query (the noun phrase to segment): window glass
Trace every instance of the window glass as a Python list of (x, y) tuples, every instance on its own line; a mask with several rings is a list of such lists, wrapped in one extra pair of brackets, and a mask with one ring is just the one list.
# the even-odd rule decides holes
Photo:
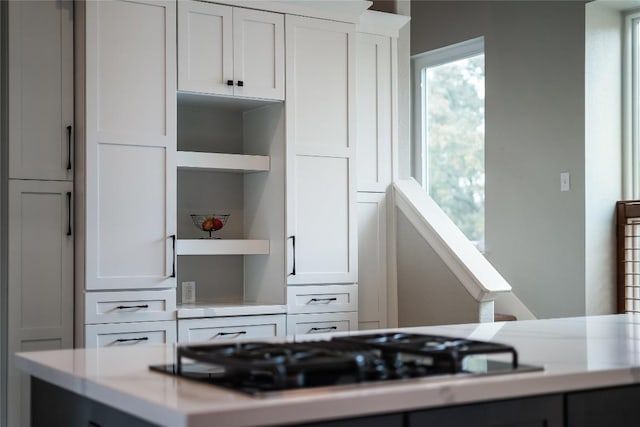
[(484, 57), (482, 40), (475, 40), (414, 57), (414, 83), (416, 100), (414, 104), (416, 124), (414, 143), (419, 147), (416, 151), (419, 159), (416, 165), (416, 174), (425, 189), (434, 200), (470, 240), (474, 242), (482, 249), (484, 240), (484, 205), (485, 197), (484, 132), (485, 122)]

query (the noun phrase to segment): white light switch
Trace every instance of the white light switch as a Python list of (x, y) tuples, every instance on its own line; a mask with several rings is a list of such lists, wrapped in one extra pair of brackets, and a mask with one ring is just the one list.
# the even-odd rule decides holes
[(194, 281), (181, 282), (182, 290), (182, 304), (195, 304), (196, 300), (196, 282)]
[(570, 173), (568, 172), (561, 172), (560, 177), (560, 190), (564, 192), (566, 191), (570, 191)]

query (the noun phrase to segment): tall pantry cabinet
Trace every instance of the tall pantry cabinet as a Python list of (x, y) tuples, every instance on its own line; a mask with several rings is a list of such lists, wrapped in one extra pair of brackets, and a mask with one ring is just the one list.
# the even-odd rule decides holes
[(395, 156), (398, 140), (397, 96), (398, 30), (409, 21), (409, 17), (370, 11), (365, 11), (357, 26), (357, 66), (356, 93), (357, 115), (357, 205), (359, 256), (359, 329), (376, 329), (397, 326), (395, 315), (396, 291), (394, 248), (394, 220), (392, 207), (388, 200), (388, 191), (394, 175)]
[(76, 6), (76, 97), (78, 177), (76, 181), (78, 229), (76, 235), (76, 322), (76, 345), (126, 345), (140, 343), (175, 341), (176, 226), (176, 1), (80, 1)]
[(355, 25), (346, 23), (294, 16), (286, 16), (286, 73), (287, 209), (288, 269), (287, 274), (288, 334), (341, 331), (357, 329), (357, 249), (355, 148)]
[(75, 165), (73, 150), (74, 125), (73, 116), (73, 1), (47, 1), (8, 2), (8, 57), (9, 61), (8, 108), (8, 165), (8, 335), (8, 426), (17, 427), (29, 424), (29, 382), (27, 376), (18, 372), (12, 358), (15, 352), (69, 348), (73, 346), (73, 261), (74, 253), (73, 198), (73, 180)]

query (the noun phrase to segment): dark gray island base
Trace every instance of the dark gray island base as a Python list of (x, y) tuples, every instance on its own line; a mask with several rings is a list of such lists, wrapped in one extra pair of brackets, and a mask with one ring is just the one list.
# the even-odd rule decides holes
[[(465, 427), (471, 426), (484, 427), (600, 427), (604, 426), (633, 427), (640, 425), (640, 384), (617, 387), (486, 402), (346, 419), (297, 425), (311, 427)], [(32, 376), (31, 383), (32, 400), (31, 405), (33, 427), (55, 426), (76, 427), (152, 427), (156, 425), (36, 378)], [(215, 418), (210, 425), (215, 427)]]

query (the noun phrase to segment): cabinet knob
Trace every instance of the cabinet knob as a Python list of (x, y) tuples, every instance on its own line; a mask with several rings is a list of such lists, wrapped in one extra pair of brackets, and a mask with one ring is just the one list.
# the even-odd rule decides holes
[(233, 80), (227, 80), (227, 85), (229, 86), (233, 86), (234, 83)]
[(243, 87), (244, 86), (244, 82), (241, 80), (240, 79), (237, 83), (238, 88), (239, 87)]

